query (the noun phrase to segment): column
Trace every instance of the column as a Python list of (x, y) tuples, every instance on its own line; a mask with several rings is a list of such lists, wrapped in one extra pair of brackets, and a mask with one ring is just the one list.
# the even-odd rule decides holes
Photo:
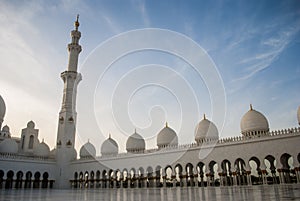
[(170, 177), (172, 178), (173, 186), (174, 187), (176, 187), (177, 180), (176, 179), (176, 174), (174, 174)]
[(233, 178), (233, 186), (237, 186), (237, 175), (236, 171), (234, 172), (232, 172)]

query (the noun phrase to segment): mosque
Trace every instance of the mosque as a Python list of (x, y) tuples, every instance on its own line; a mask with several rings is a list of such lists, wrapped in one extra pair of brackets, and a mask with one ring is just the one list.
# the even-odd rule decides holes
[[(75, 105), (78, 84), (81, 80), (81, 74), (77, 72), (78, 58), (81, 48), (79, 41), (82, 32), (78, 31), (79, 24), (78, 17), (75, 23), (75, 29), (71, 31), (71, 42), (68, 46), (69, 57), (67, 70), (60, 74), (64, 84), (62, 105), (58, 117), (58, 126), (56, 148), (51, 150), (47, 144), (39, 139), (39, 132), (33, 121), (29, 121), (26, 128), (22, 129), (21, 136), (17, 137), (12, 136), (8, 125), (2, 127), (6, 110), (5, 102), (0, 95), (0, 188), (59, 188), (139, 188), (162, 187), (182, 187), (191, 186), (195, 187), (218, 186), (283, 184), (284, 183), (300, 183), (300, 152), (299, 148), (300, 136), (300, 127), (290, 128), (274, 131), (270, 130), (268, 120), (263, 114), (252, 107), (243, 116), (240, 123), (241, 135), (233, 137), (220, 139), (216, 125), (205, 117), (195, 126), (195, 142), (191, 144), (180, 145), (176, 133), (167, 123), (157, 135), (157, 147), (152, 149), (145, 149), (145, 141), (142, 136), (135, 131), (126, 141), (126, 153), (119, 153), (118, 143), (110, 136), (103, 143), (101, 147), (101, 156), (96, 156), (96, 149), (89, 141), (81, 147), (78, 158), (74, 147), (75, 139), (77, 114)], [(298, 123), (300, 126), (300, 106), (297, 112)]]

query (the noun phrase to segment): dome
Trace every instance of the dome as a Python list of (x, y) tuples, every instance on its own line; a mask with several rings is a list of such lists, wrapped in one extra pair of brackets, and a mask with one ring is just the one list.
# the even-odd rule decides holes
[(250, 105), (250, 110), (242, 117), (240, 125), (241, 129), (241, 132), (243, 135), (251, 133), (252, 134), (261, 133), (265, 133), (269, 131), (269, 126), (268, 121), (265, 116), (261, 113), (257, 111), (252, 108), (252, 105)]
[(6, 106), (4, 101), (1, 95), (0, 96), (0, 122), (3, 122), (6, 111)]
[(94, 158), (96, 155), (96, 150), (93, 144), (92, 145), (89, 141), (81, 147), (80, 152), (80, 158)]
[(204, 114), (204, 117), (197, 125), (195, 129), (195, 141), (199, 143), (202, 140), (207, 139), (211, 139), (215, 140), (219, 139), (219, 135), (218, 130), (215, 124), (207, 119), (206, 118)]
[(300, 107), (299, 105), (297, 113), (298, 123), (300, 126)]
[(34, 151), (34, 155), (38, 156), (47, 157), (48, 157), (50, 153), (50, 149), (48, 145), (43, 141), (43, 142), (38, 144), (35, 148)]
[(34, 128), (35, 126), (35, 124), (32, 120), (27, 123), (27, 128)]
[(0, 136), (5, 137), (10, 137), (11, 136), (10, 131), (10, 129), (6, 124), (2, 129), (1, 133), (0, 131)]
[(5, 153), (17, 153), (18, 151), (18, 145), (15, 140), (11, 139), (12, 138), (8, 138), (4, 140), (0, 143), (0, 152)]
[(118, 153), (118, 145), (116, 141), (111, 138), (111, 136), (109, 136), (109, 138), (104, 141), (101, 147), (101, 155), (117, 155)]
[(145, 150), (145, 142), (142, 136), (137, 133), (136, 134), (136, 130), (135, 133), (131, 135), (128, 139), (126, 143), (126, 148), (127, 152), (141, 152)]
[(6, 125), (2, 128), (2, 132), (9, 133), (10, 133), (10, 128)]
[(169, 127), (168, 126), (167, 122), (166, 125), (158, 134), (157, 137), (157, 145), (159, 148), (167, 146), (177, 146), (178, 144), (178, 139), (177, 135), (175, 131)]

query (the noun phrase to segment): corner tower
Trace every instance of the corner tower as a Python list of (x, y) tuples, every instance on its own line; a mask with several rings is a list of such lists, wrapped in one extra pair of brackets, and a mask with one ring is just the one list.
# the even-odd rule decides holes
[(69, 53), (68, 66), (67, 70), (61, 73), (61, 77), (64, 83), (63, 96), (61, 109), (59, 113), (58, 127), (57, 136), (57, 149), (56, 153), (57, 167), (57, 175), (55, 184), (57, 188), (70, 188), (69, 179), (69, 169), (70, 161), (75, 159), (77, 155), (75, 148), (74, 150), (76, 127), (76, 121), (77, 117), (76, 108), (76, 100), (77, 88), (78, 84), (81, 80), (81, 74), (77, 72), (78, 60), (79, 53), (82, 51), (80, 44), (79, 46), (79, 41), (81, 34), (78, 30), (79, 24), (78, 20), (79, 16), (78, 14), (74, 25), (76, 29), (71, 31), (71, 43), (68, 44), (67, 48)]

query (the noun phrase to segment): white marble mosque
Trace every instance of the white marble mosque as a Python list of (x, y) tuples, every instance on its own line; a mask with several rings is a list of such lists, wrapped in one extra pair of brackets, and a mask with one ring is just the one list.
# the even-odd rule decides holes
[[(74, 147), (76, 128), (76, 100), (77, 86), (81, 79), (81, 75), (77, 72), (78, 58), (81, 48), (79, 41), (81, 34), (78, 30), (79, 24), (78, 17), (75, 23), (75, 30), (71, 31), (71, 42), (68, 46), (69, 58), (68, 69), (60, 74), (64, 84), (62, 107), (58, 119), (58, 128), (56, 146), (52, 151), (48, 145), (39, 139), (39, 132), (33, 121), (29, 121), (26, 128), (22, 129), (20, 137), (12, 136), (7, 125), (3, 126), (6, 109), (4, 100), (0, 95), (0, 188), (59, 188), (136, 188), (193, 186), (199, 188), (209, 186), (260, 185), (290, 183), (300, 183), (300, 127), (290, 128), (274, 131), (270, 130), (268, 120), (261, 112), (257, 111), (250, 106), (250, 110), (245, 113), (240, 122), (241, 135), (234, 137), (220, 139), (217, 126), (205, 117), (195, 127), (195, 143), (183, 145), (179, 144), (177, 134), (167, 123), (157, 135), (157, 147), (149, 150), (145, 149), (145, 141), (142, 136), (135, 131), (126, 141), (126, 153), (119, 153), (118, 143), (110, 136), (103, 143), (101, 147), (101, 156), (96, 156), (95, 146), (88, 142), (81, 147), (78, 158)], [(300, 126), (300, 106), (297, 112), (298, 123)]]

